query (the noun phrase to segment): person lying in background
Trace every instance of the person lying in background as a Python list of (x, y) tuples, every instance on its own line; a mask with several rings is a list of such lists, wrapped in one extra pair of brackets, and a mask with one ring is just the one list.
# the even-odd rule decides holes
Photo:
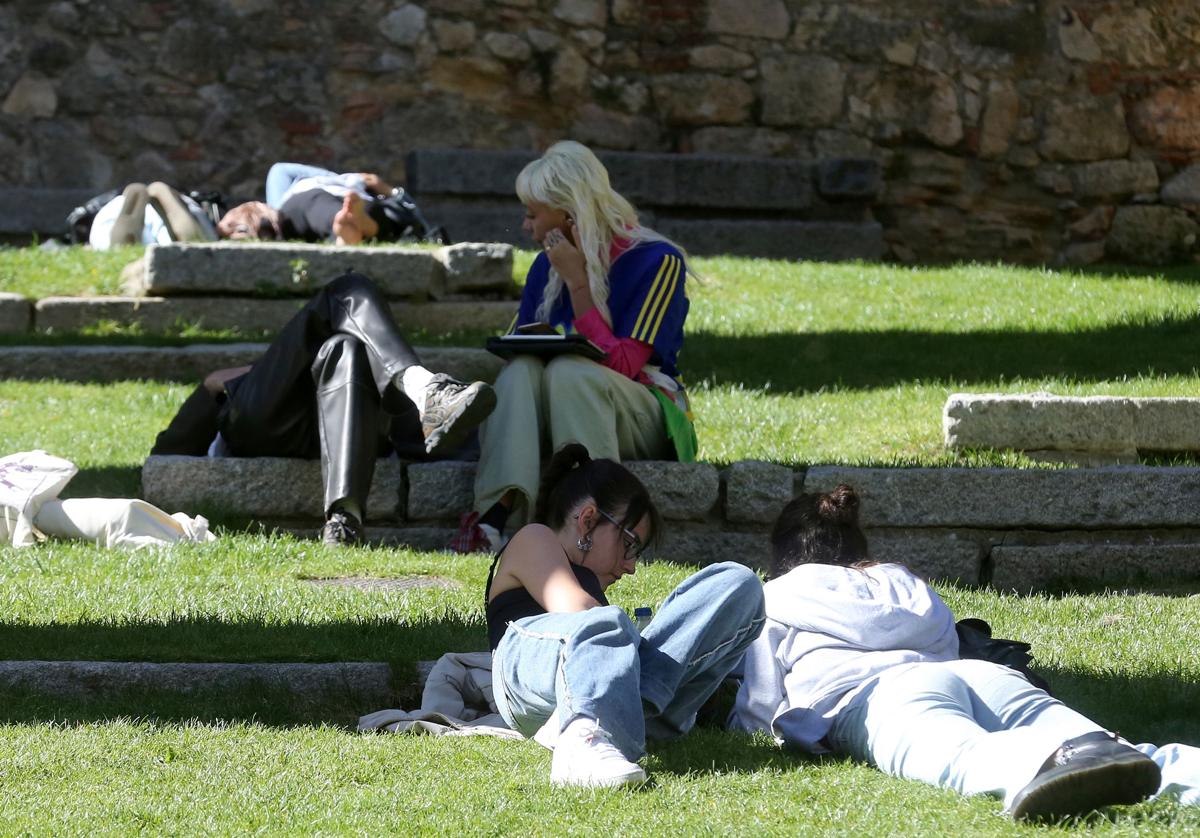
[(729, 724), (733, 729), (766, 731), (782, 743), (814, 753), (839, 753), (870, 764), (891, 775), (924, 781), (965, 794), (989, 794), (1001, 797), (1008, 813), (1018, 820), (1052, 819), (1083, 814), (1104, 806), (1139, 802), (1160, 789), (1160, 766), (1122, 739), (1032, 684), (1016, 670), (986, 660), (960, 659), (954, 616), (936, 592), (903, 565), (872, 562), (858, 520), (859, 497), (850, 486), (840, 485), (827, 494), (804, 494), (787, 504), (773, 528), (770, 580), (764, 587), (768, 622), (745, 656), (743, 680)]

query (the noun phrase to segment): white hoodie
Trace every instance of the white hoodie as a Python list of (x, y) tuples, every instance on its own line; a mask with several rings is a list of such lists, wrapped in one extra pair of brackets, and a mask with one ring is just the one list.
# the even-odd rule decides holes
[(764, 585), (767, 623), (745, 655), (743, 680), (729, 724), (733, 729), (770, 731), (778, 740), (817, 753), (829, 750), (821, 742), (837, 713), (854, 691), (890, 667), (922, 661), (943, 661), (958, 658), (958, 643), (953, 615), (935, 591), (900, 564), (879, 564), (862, 569), (807, 563)]

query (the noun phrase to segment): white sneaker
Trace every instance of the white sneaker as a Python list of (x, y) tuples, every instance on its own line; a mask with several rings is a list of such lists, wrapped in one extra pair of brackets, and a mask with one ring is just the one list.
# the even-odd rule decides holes
[(640, 766), (627, 760), (611, 742), (607, 734), (594, 719), (579, 717), (572, 721), (559, 735), (554, 751), (551, 774), (551, 783), (559, 786), (610, 787), (646, 782), (646, 773)]

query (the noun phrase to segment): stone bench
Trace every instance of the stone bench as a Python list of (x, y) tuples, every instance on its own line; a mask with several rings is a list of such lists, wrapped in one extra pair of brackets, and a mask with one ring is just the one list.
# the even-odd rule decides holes
[[(697, 254), (730, 254), (776, 258), (842, 260), (880, 258), (883, 252), (882, 227), (871, 218), (870, 207), (882, 187), (879, 164), (867, 159), (808, 160), (725, 155), (622, 152), (599, 152), (614, 187), (637, 206), (643, 221)], [(513, 190), (518, 171), (537, 156), (534, 152), (457, 149), (423, 149), (409, 153), (406, 169), (409, 184), (429, 218), (474, 238), (529, 246), (521, 230), (521, 210)]]
[(35, 236), (44, 237), (58, 236), (66, 231), (66, 218), (71, 211), (97, 194), (95, 189), (25, 187), (0, 187), (0, 238), (13, 238), (26, 241)]
[(125, 269), (123, 291), (131, 296), (220, 295), (309, 297), (322, 285), (351, 268), (371, 277), (388, 298), (439, 299), (461, 294), (513, 296), (512, 247), (495, 243), (463, 243), (435, 248), (393, 245), (350, 246), (267, 242), (213, 242), (147, 246), (144, 256)]
[[(802, 491), (826, 491), (841, 482), (855, 486), (863, 498), (862, 521), (877, 560), (903, 562), (928, 577), (1023, 591), (1041, 589), (1074, 578), (1108, 584), (1151, 584), (1200, 579), (1200, 468), (1105, 467), (1090, 469), (980, 469), (946, 468), (884, 469), (820, 466), (798, 469), (747, 460), (721, 469), (705, 463), (629, 462), (628, 466), (647, 484), (667, 524), (657, 556), (688, 562), (738, 561), (761, 570), (767, 564), (769, 528), (787, 499)], [(225, 460), (179, 457), (148, 457), (142, 472), (145, 498), (171, 511), (230, 513), (299, 532), (315, 533), (320, 523), (320, 484), (317, 463), (279, 459)], [(380, 460), (366, 520), (370, 539), (440, 550), (454, 533), (459, 515), (471, 507), (475, 464), (467, 462), (403, 463)]]
[(1200, 398), (1061, 397), (1045, 393), (1011, 395), (957, 393), (949, 397), (943, 410), (943, 428), (946, 447), (954, 449), (975, 448), (1015, 449), (1028, 453), (1031, 458), (1050, 462), (1099, 463), (1137, 462), (1139, 453), (1200, 451)]
[[(229, 343), (224, 344), (193, 344), (179, 347), (129, 346), (110, 345), (10, 346), (0, 348), (0, 378), (29, 380), (50, 379), (83, 382), (103, 382), (140, 379), (182, 381), (198, 381), (213, 370), (250, 364), (268, 348), (266, 343)], [(500, 359), (481, 348), (437, 347), (414, 347), (429, 369), (448, 373), (464, 380), (494, 380), (501, 366)]]

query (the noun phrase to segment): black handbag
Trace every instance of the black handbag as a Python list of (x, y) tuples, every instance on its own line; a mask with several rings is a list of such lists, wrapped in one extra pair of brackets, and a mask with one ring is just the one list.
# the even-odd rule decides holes
[(955, 623), (959, 641), (959, 657), (963, 659), (980, 659), (1003, 665), (1018, 671), (1033, 685), (1052, 695), (1049, 683), (1041, 676), (1032, 670), (1031, 645), (1022, 641), (997, 638), (992, 636), (992, 629), (986, 621), (976, 618), (966, 618)]

